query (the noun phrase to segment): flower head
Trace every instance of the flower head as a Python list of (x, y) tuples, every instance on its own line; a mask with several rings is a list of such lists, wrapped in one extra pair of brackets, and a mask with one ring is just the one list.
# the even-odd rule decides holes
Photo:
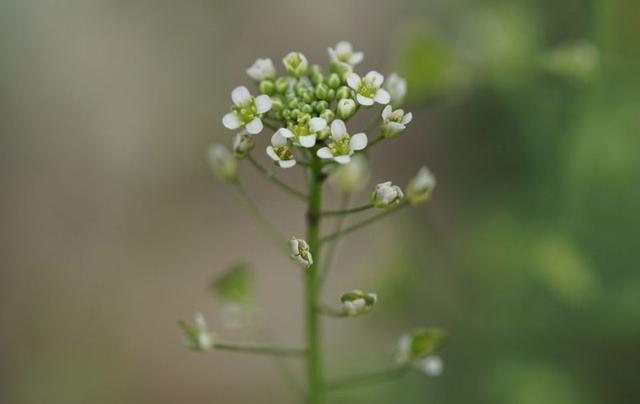
[(276, 75), (276, 71), (272, 61), (270, 58), (258, 58), (253, 65), (249, 67), (246, 71), (249, 76), (256, 81), (271, 80), (275, 79)]
[(318, 157), (325, 159), (332, 159), (338, 163), (343, 164), (349, 163), (354, 152), (366, 148), (368, 141), (366, 134), (362, 133), (355, 134), (351, 137), (347, 132), (346, 127), (343, 121), (339, 119), (334, 119), (331, 124), (331, 136), (332, 142), (329, 146), (318, 149), (317, 153)]
[(352, 44), (346, 41), (341, 41), (336, 44), (334, 48), (328, 48), (328, 52), (330, 57), (332, 61), (337, 61), (349, 64), (349, 65), (354, 66), (362, 61), (364, 56), (362, 52), (353, 52)]
[(308, 62), (306, 58), (302, 53), (298, 52), (291, 52), (283, 58), (283, 63), (286, 69), (288, 74), (294, 77), (299, 78), (305, 75), (307, 71), (308, 67)]
[(303, 265), (307, 267), (311, 266), (313, 263), (313, 259), (308, 244), (305, 240), (292, 237), (288, 242), (290, 253), (290, 257), (294, 260)]
[(380, 104), (388, 104), (390, 100), (390, 96), (388, 92), (382, 88), (381, 88), (385, 78), (379, 73), (375, 71), (371, 71), (362, 78), (357, 74), (352, 72), (347, 77), (347, 83), (352, 89), (356, 91), (356, 98), (359, 104), (366, 106), (371, 106), (376, 102)]
[(235, 157), (240, 159), (246, 157), (253, 149), (255, 145), (254, 137), (243, 133), (239, 133), (234, 136), (233, 141), (232, 147), (233, 151)]
[(306, 148), (310, 148), (314, 146), (318, 137), (318, 133), (327, 127), (327, 123), (325, 119), (318, 117), (313, 117), (305, 121), (293, 124), (290, 125), (290, 129), (284, 129), (281, 134), (286, 138), (293, 138), (294, 143)]
[(390, 95), (391, 103), (394, 107), (401, 105), (404, 101), (407, 91), (407, 84), (406, 80), (395, 73), (391, 73), (388, 77), (384, 87)]
[(346, 194), (351, 194), (361, 190), (366, 186), (369, 175), (369, 170), (367, 158), (362, 154), (360, 153), (353, 156), (350, 162), (346, 164), (337, 166), (330, 174), (328, 180), (330, 185)]
[(194, 324), (191, 324), (185, 321), (180, 321), (179, 325), (183, 330), (185, 334), (184, 345), (191, 349), (206, 351), (211, 350), (215, 345), (215, 335), (208, 331), (208, 328), (205, 319), (201, 313), (196, 313), (194, 320)]
[(287, 133), (289, 130), (285, 128), (281, 128), (273, 134), (271, 140), (271, 145), (266, 148), (267, 155), (277, 164), (282, 168), (289, 168), (295, 166), (296, 162), (292, 151), (288, 144), (287, 137), (293, 136)]
[(229, 181), (234, 181), (237, 177), (237, 161), (227, 148), (227, 147), (221, 144), (212, 144), (208, 151), (208, 160), (210, 167), (216, 176), (222, 180)]
[(430, 197), (436, 185), (436, 179), (434, 174), (425, 166), (423, 166), (418, 173), (408, 184), (406, 189), (408, 201), (413, 205), (416, 205), (427, 201)]
[(260, 95), (254, 98), (246, 87), (240, 86), (234, 89), (231, 96), (234, 105), (231, 112), (227, 113), (223, 118), (223, 124), (226, 128), (234, 130), (242, 127), (250, 134), (256, 134), (261, 132), (263, 127), (261, 116), (272, 108), (272, 102), (269, 96), (265, 95)]
[(370, 200), (374, 207), (384, 209), (399, 203), (403, 199), (404, 195), (400, 187), (392, 184), (389, 180), (388, 182), (381, 183), (376, 185), (375, 189), (371, 195)]
[(381, 131), (382, 135), (386, 138), (398, 136), (405, 129), (407, 124), (412, 121), (412, 112), (406, 113), (401, 109), (392, 110), (392, 105), (387, 105), (382, 112), (383, 125)]
[(366, 294), (359, 290), (354, 290), (341, 296), (342, 308), (343, 313), (349, 316), (355, 316), (369, 312), (370, 310), (375, 304), (377, 300), (377, 295), (374, 293), (366, 293)]

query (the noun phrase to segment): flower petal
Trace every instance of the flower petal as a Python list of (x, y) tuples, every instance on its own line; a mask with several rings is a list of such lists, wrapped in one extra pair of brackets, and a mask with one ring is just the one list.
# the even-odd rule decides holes
[(364, 56), (363, 52), (357, 52), (353, 53), (349, 60), (349, 62), (351, 65), (355, 65), (359, 63), (363, 60)]
[(352, 46), (350, 42), (346, 41), (341, 41), (336, 44), (335, 49), (335, 50), (338, 54), (343, 53), (351, 53), (352, 51)]
[(222, 122), (225, 127), (233, 130), (238, 128), (242, 125), (240, 120), (234, 112), (229, 112), (223, 116)]
[(306, 148), (310, 148), (316, 145), (316, 136), (317, 135), (313, 134), (312, 135), (300, 136), (299, 135), (298, 140), (301, 146)]
[(361, 80), (357, 73), (356, 73), (351, 72), (347, 77), (347, 82), (348, 86), (355, 90), (357, 90), (361, 85)]
[(264, 113), (270, 110), (272, 106), (272, 102), (270, 97), (267, 95), (260, 95), (255, 98), (255, 104), (257, 113)]
[(263, 128), (263, 125), (260, 119), (256, 117), (251, 121), (244, 126), (249, 134), (257, 134), (261, 132)]
[(369, 106), (373, 105), (374, 104), (374, 100), (370, 98), (364, 96), (360, 94), (357, 94), (356, 96), (357, 100), (360, 105)]
[(280, 161), (280, 157), (276, 154), (274, 149), (273, 146), (269, 145), (271, 146), (267, 146), (266, 151), (267, 155), (273, 160), (276, 161)]
[(366, 134), (364, 133), (359, 133), (353, 135), (350, 140), (350, 145), (352, 150), (362, 150), (366, 147), (368, 143), (368, 139)]
[(326, 128), (327, 124), (326, 120), (322, 118), (318, 117), (315, 117), (310, 119), (308, 125), (311, 130), (313, 133), (317, 132)]
[(384, 76), (378, 72), (376, 71), (371, 71), (366, 74), (365, 79), (366, 81), (372, 83), (375, 87), (379, 87), (383, 84), (384, 80)]
[(412, 121), (412, 113), (410, 112), (403, 116), (403, 118), (401, 122), (406, 125)]
[(347, 134), (346, 127), (343, 121), (339, 119), (334, 119), (331, 124), (331, 128), (332, 138), (337, 141), (343, 138), (348, 135)]
[(338, 156), (334, 157), (334, 159), (337, 163), (342, 164), (347, 164), (349, 163), (351, 159), (350, 156), (346, 155), (340, 155), (342, 156)]
[(325, 159), (329, 159), (333, 158), (333, 155), (331, 151), (328, 147), (323, 147), (319, 149), (318, 149), (316, 153), (318, 157)]
[(278, 163), (280, 167), (286, 169), (286, 168), (290, 168), (296, 165), (296, 160), (290, 159), (292, 160), (280, 160)]
[[(293, 138), (294, 136), (293, 132), (287, 128), (279, 128), (276, 133), (280, 133), (280, 135), (284, 138), (288, 139), (289, 138)], [(280, 145), (279, 147), (281, 147)]]
[(392, 113), (392, 109), (391, 105), (387, 105), (383, 110), (381, 115), (383, 119), (383, 120), (387, 120)]
[(382, 104), (388, 104), (390, 101), (390, 95), (386, 90), (382, 89), (378, 89), (378, 90), (374, 98), (377, 103)]
[(252, 97), (248, 89), (244, 86), (239, 86), (233, 90), (231, 95), (233, 103), (237, 106), (243, 106), (250, 102)]

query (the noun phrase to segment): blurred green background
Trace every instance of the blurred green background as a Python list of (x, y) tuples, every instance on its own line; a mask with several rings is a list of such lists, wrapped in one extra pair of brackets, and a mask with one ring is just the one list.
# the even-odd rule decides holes
[[(326, 48), (346, 38), (367, 55), (358, 70), (397, 71), (409, 80), (409, 107), (415, 118), (405, 135), (375, 150), (371, 184), (390, 179), (403, 185), (425, 162), (438, 174), (438, 187), (431, 202), (345, 239), (323, 299), (334, 303), (343, 291), (358, 288), (379, 292), (379, 304), (370, 315), (350, 321), (327, 321), (328, 370), (336, 375), (385, 365), (399, 335), (420, 325), (445, 327), (452, 338), (443, 353), (445, 373), (435, 380), (415, 373), (398, 382), (333, 394), (334, 403), (389, 403), (594, 404), (639, 402), (640, 320), (639, 228), (640, 114), (640, 2), (634, 0), (552, 1), (397, 0), (317, 1), (1, 1), (0, 6), (0, 178), (2, 182), (0, 251), (0, 402), (13, 404), (297, 402), (267, 359), (226, 353), (196, 355), (183, 349), (175, 320), (201, 310), (225, 339), (254, 340), (250, 331), (224, 329), (219, 306), (208, 291), (211, 279), (242, 258), (254, 266), (259, 316), (279, 342), (296, 344), (302, 339), (301, 281), (297, 268), (275, 250), (251, 220), (232, 191), (212, 178), (204, 159), (207, 143), (230, 138), (220, 123), (234, 85), (250, 82), (243, 71), (258, 57), (278, 59), (290, 50), (302, 51), (314, 62), (326, 63)], [(300, 234), (304, 209), (247, 169), (242, 176), (263, 209), (288, 233)], [(301, 185), (301, 177), (287, 173), (286, 178)]]

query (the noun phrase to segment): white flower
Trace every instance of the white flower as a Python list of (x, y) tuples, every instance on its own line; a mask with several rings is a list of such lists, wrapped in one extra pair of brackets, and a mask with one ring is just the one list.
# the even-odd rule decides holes
[(371, 71), (362, 78), (356, 73), (350, 73), (347, 77), (347, 84), (356, 91), (356, 98), (359, 104), (366, 106), (371, 106), (376, 102), (380, 104), (388, 104), (390, 100), (390, 96), (388, 92), (381, 88), (385, 78), (379, 73), (375, 71)]
[(350, 98), (344, 98), (339, 100), (336, 109), (337, 115), (342, 119), (348, 119), (356, 112), (357, 106), (354, 100)]
[(408, 201), (413, 205), (416, 205), (427, 201), (436, 185), (436, 179), (434, 174), (425, 166), (423, 166), (418, 173), (408, 184), (406, 189)]
[(227, 147), (221, 144), (212, 144), (208, 150), (208, 160), (210, 167), (216, 176), (223, 180), (230, 181), (234, 181), (237, 176), (237, 161), (227, 148)]
[(266, 152), (270, 158), (276, 162), (281, 168), (289, 168), (295, 166), (296, 162), (294, 158), (293, 153), (288, 145), (287, 138), (293, 136), (287, 128), (281, 128), (273, 134), (271, 140), (271, 145), (266, 148)]
[(392, 184), (389, 180), (388, 182), (381, 183), (376, 185), (375, 189), (371, 195), (370, 200), (374, 207), (383, 209), (399, 203), (403, 199), (404, 195), (400, 187)]
[(233, 153), (236, 158), (243, 158), (251, 152), (255, 145), (254, 137), (243, 133), (239, 133), (234, 136), (232, 145)]
[(333, 142), (327, 147), (320, 148), (317, 152), (317, 156), (324, 159), (332, 159), (338, 163), (343, 164), (348, 164), (354, 151), (362, 150), (366, 148), (368, 141), (366, 134), (362, 133), (355, 134), (351, 136), (347, 133), (345, 123), (339, 119), (334, 119), (331, 124), (331, 137)]
[(341, 41), (336, 44), (334, 48), (328, 48), (328, 52), (330, 57), (332, 61), (337, 61), (349, 64), (349, 65), (354, 66), (362, 61), (364, 56), (362, 52), (353, 52), (353, 49), (351, 43), (345, 41)]
[(388, 77), (384, 87), (389, 92), (391, 100), (391, 104), (396, 107), (402, 104), (406, 95), (407, 91), (407, 84), (406, 80), (395, 73), (391, 73)]
[(434, 355), (430, 355), (416, 362), (415, 364), (416, 368), (429, 376), (436, 377), (441, 375), (443, 371), (443, 363), (442, 359), (438, 356)]
[(272, 101), (268, 95), (260, 95), (256, 97), (252, 97), (248, 89), (242, 85), (234, 89), (231, 95), (233, 103), (232, 111), (223, 116), (223, 124), (226, 128), (234, 130), (243, 127), (250, 134), (256, 134), (261, 132), (263, 128), (261, 119), (261, 115), (269, 111), (272, 106)]
[(409, 362), (412, 358), (411, 351), (411, 347), (413, 339), (410, 334), (403, 334), (398, 340), (396, 352), (396, 360), (399, 364), (403, 364)]
[(291, 129), (285, 129), (281, 134), (286, 138), (293, 138), (294, 143), (306, 148), (310, 148), (315, 146), (318, 137), (318, 133), (327, 127), (327, 123), (325, 119), (316, 117), (310, 119), (305, 123), (296, 124), (291, 126)]
[(347, 164), (337, 166), (330, 174), (328, 180), (330, 185), (347, 194), (351, 194), (360, 191), (366, 186), (369, 174), (369, 171), (367, 159), (362, 153), (360, 153), (353, 156), (350, 162)]
[(400, 109), (392, 110), (392, 105), (387, 105), (382, 112), (383, 125), (381, 130), (382, 135), (387, 138), (397, 136), (405, 129), (407, 124), (412, 121), (412, 113), (410, 112), (405, 114), (404, 110)]
[(275, 79), (276, 75), (276, 71), (272, 61), (270, 58), (258, 58), (253, 65), (249, 67), (246, 71), (249, 76), (256, 81), (260, 81), (268, 79)]
[(215, 345), (215, 335), (209, 332), (205, 319), (201, 313), (196, 313), (193, 325), (181, 320), (179, 324), (185, 333), (184, 345), (191, 349), (207, 351), (212, 349)]
[(306, 74), (308, 67), (308, 62), (306, 58), (302, 53), (296, 52), (291, 52), (283, 58), (283, 63), (287, 71), (287, 73), (294, 77), (299, 78)]
[(307, 267), (311, 266), (313, 264), (313, 260), (311, 252), (310, 252), (308, 243), (305, 240), (292, 237), (288, 243), (290, 251), (290, 257), (294, 260), (303, 265)]
[(366, 294), (359, 290), (355, 290), (353, 291), (342, 295), (341, 300), (343, 313), (349, 316), (355, 316), (367, 313), (377, 301), (377, 295), (374, 293), (366, 293)]

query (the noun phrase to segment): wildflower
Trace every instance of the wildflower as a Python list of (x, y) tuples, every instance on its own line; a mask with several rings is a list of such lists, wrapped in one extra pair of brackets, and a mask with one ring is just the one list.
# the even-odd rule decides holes
[(400, 109), (392, 110), (392, 105), (387, 105), (382, 112), (383, 123), (381, 131), (382, 135), (387, 138), (396, 136), (406, 129), (406, 125), (412, 120), (412, 113), (410, 112), (405, 114), (404, 110)]
[(430, 355), (418, 361), (415, 365), (417, 369), (429, 376), (436, 377), (441, 375), (443, 371), (443, 363), (442, 359), (438, 356), (434, 355)]
[(412, 205), (416, 205), (427, 201), (436, 185), (436, 179), (433, 173), (425, 166), (423, 166), (415, 177), (411, 179), (406, 188), (407, 198)]
[(333, 142), (327, 147), (320, 148), (317, 152), (318, 157), (325, 159), (332, 159), (338, 163), (345, 164), (349, 162), (354, 152), (366, 148), (368, 141), (366, 134), (362, 133), (355, 134), (351, 136), (347, 133), (345, 123), (339, 119), (334, 119), (331, 124), (331, 137)]
[(260, 95), (254, 98), (245, 86), (238, 86), (232, 92), (232, 100), (234, 105), (231, 112), (227, 113), (223, 118), (223, 124), (226, 128), (234, 130), (240, 127), (244, 127), (249, 134), (256, 134), (261, 132), (263, 127), (261, 116), (272, 108), (272, 101), (268, 95)]
[(351, 117), (356, 112), (357, 106), (354, 100), (350, 98), (342, 98), (338, 103), (336, 108), (338, 117), (342, 119), (347, 119)]
[(348, 86), (356, 91), (356, 98), (359, 104), (366, 106), (371, 106), (376, 102), (380, 104), (388, 104), (390, 100), (390, 94), (381, 87), (384, 81), (384, 77), (379, 73), (375, 71), (371, 71), (362, 78), (357, 74), (352, 72), (346, 78)]
[(381, 183), (376, 185), (375, 189), (371, 195), (370, 200), (374, 207), (384, 209), (399, 203), (403, 199), (404, 195), (400, 187), (392, 184), (389, 180), (388, 182)]
[(406, 80), (395, 73), (391, 73), (388, 77), (384, 87), (390, 95), (391, 104), (396, 107), (402, 104), (406, 95), (407, 91), (407, 84)]
[(237, 162), (227, 147), (221, 144), (213, 144), (208, 151), (208, 161), (211, 168), (215, 175), (222, 180), (231, 182), (237, 178)]
[(396, 358), (397, 362), (403, 364), (411, 362), (415, 363), (432, 355), (439, 350), (445, 340), (445, 333), (439, 329), (419, 329), (410, 334), (405, 334), (399, 338), (396, 353)]
[(293, 138), (297, 144), (303, 147), (308, 148), (315, 146), (318, 137), (318, 133), (327, 127), (327, 123), (325, 119), (318, 117), (311, 118), (305, 123), (292, 124), (289, 129), (283, 128), (281, 129), (282, 135), (286, 138)]
[(359, 290), (355, 290), (341, 296), (342, 308), (343, 313), (349, 316), (355, 316), (366, 313), (373, 307), (377, 300), (377, 295), (374, 293), (366, 293), (366, 294)]
[(308, 267), (313, 264), (313, 260), (311, 252), (310, 252), (308, 243), (305, 240), (292, 237), (288, 243), (290, 251), (290, 257), (299, 263)]
[(351, 194), (359, 191), (363, 189), (367, 182), (369, 174), (369, 170), (367, 158), (361, 154), (356, 154), (348, 164), (340, 165), (333, 170), (329, 176), (328, 180), (331, 185), (346, 194)]
[(193, 325), (185, 321), (179, 321), (179, 325), (185, 333), (184, 345), (191, 349), (205, 351), (211, 350), (215, 345), (215, 335), (208, 331), (208, 328), (205, 319), (201, 313), (196, 313)]
[(276, 71), (272, 61), (270, 58), (258, 58), (253, 65), (249, 67), (246, 71), (249, 76), (253, 79), (259, 82), (265, 80), (271, 80), (275, 79), (276, 75)]
[(353, 49), (351, 43), (345, 41), (341, 41), (336, 44), (334, 48), (328, 48), (328, 52), (330, 57), (332, 61), (337, 61), (349, 64), (349, 65), (354, 66), (362, 61), (364, 56), (362, 52), (353, 52)]
[(306, 58), (302, 53), (296, 52), (292, 52), (283, 57), (283, 63), (286, 69), (288, 74), (294, 77), (299, 78), (305, 75), (307, 71), (308, 67), (308, 62)]
[(286, 133), (291, 131), (285, 128), (281, 128), (272, 135), (271, 141), (271, 145), (266, 148), (266, 152), (270, 158), (282, 168), (289, 168), (295, 166), (296, 162), (291, 148), (288, 146), (287, 137), (293, 136)]
[(233, 151), (235, 157), (239, 159), (246, 157), (253, 149), (255, 145), (254, 137), (243, 133), (239, 133), (234, 136), (232, 147)]

